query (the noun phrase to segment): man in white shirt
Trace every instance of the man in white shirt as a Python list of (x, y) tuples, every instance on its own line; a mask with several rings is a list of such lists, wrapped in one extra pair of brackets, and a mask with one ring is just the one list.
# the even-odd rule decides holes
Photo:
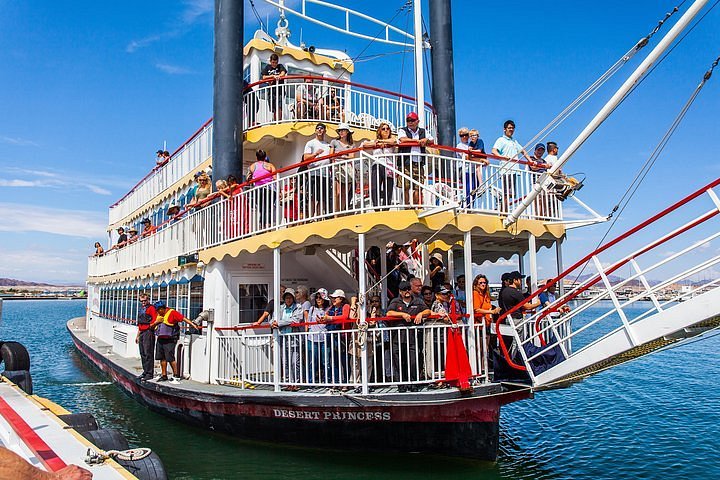
[[(506, 162), (519, 160), (520, 153), (528, 160), (530, 160), (530, 156), (513, 136), (515, 131), (515, 123), (511, 120), (504, 121), (504, 135), (498, 138), (492, 148), (492, 154), (504, 157), (508, 159)], [(503, 210), (509, 213), (511, 199), (517, 197), (517, 177), (513, 170), (516, 170), (512, 164), (503, 162), (500, 167), (503, 169)]]
[(332, 203), (333, 196), (330, 190), (329, 171), (330, 159), (325, 159), (312, 162), (317, 158), (326, 156), (332, 153), (332, 148), (325, 138), (326, 126), (322, 123), (317, 123), (315, 131), (315, 137), (306, 143), (303, 156), (303, 162), (311, 162), (308, 166), (310, 199), (309, 218), (319, 215), (329, 213), (329, 207)]

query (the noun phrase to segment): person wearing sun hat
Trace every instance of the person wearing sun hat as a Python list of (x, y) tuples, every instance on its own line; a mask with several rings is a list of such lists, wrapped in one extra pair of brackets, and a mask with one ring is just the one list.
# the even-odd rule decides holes
[[(426, 153), (426, 146), (434, 142), (433, 137), (423, 128), (419, 126), (419, 115), (415, 112), (409, 112), (406, 117), (406, 126), (402, 127), (398, 129), (398, 141), (400, 144), (407, 143), (416, 143), (411, 146), (399, 146), (398, 151), (402, 159), (404, 173), (415, 181), (421, 184), (425, 184), (425, 159), (423, 155)], [(412, 184), (405, 178), (403, 181), (403, 189), (405, 193), (405, 202), (409, 204), (411, 200), (414, 205), (419, 204), (420, 197), (418, 188)], [(412, 190), (412, 200), (410, 193)]]
[(430, 264), (429, 271), (430, 269), (429, 276), (431, 282), (431, 286), (435, 289), (445, 283), (445, 270), (442, 255), (438, 252), (431, 254), (429, 261)]
[[(323, 318), (324, 321), (329, 323), (326, 328), (328, 332), (334, 332), (345, 329), (352, 325), (350, 317), (350, 306), (346, 299), (346, 293), (341, 289), (335, 289), (329, 296), (332, 304)], [(345, 335), (340, 333), (334, 333), (329, 336), (329, 341), (327, 347), (327, 356), (331, 359), (332, 371), (331, 382), (336, 383), (341, 382), (348, 378), (346, 370), (347, 347)]]
[(290, 325), (302, 323), (304, 319), (302, 306), (296, 301), (295, 292), (292, 288), (286, 288), (282, 296), (283, 303), (281, 304), (279, 314), (271, 323), (271, 327), (278, 328), (280, 334), (279, 341), (283, 371), (285, 372), (283, 380), (291, 384), (284, 388), (288, 391), (298, 391), (298, 386), (293, 384), (300, 382), (300, 352), (299, 337), (296, 335), (286, 335), (298, 330)]

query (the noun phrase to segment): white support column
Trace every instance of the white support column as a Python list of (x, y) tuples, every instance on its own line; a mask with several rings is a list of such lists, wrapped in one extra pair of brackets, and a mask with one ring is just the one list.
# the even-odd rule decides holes
[[(562, 238), (555, 241), (556, 256), (556, 260), (557, 276), (564, 271), (562, 253), (562, 248), (563, 238)], [(557, 288), (558, 293), (558, 297), (562, 297), (564, 294), (564, 281), (561, 279)]]
[[(358, 262), (358, 291), (359, 313), (359, 322), (361, 326), (361, 332), (366, 326), (366, 314), (367, 298), (366, 271), (364, 259), (364, 255), (366, 250), (365, 245), (365, 233), (358, 233), (358, 249), (359, 253), (362, 257)], [(368, 382), (369, 380), (367, 372), (368, 363), (367, 340), (360, 343), (361, 357), (361, 362), (362, 394), (367, 396), (368, 392)]]
[(537, 253), (536, 240), (535, 235), (529, 234), (528, 242), (529, 252), (529, 264), (531, 280), (531, 290), (536, 291), (538, 287), (537, 259)]
[(421, 258), (423, 270), (422, 273), (423, 284), (428, 285), (430, 284), (429, 271), (429, 255), (427, 243), (423, 243), (421, 249)]
[(386, 308), (388, 304), (387, 283), (387, 249), (386, 245), (382, 244), (379, 247), (381, 252), (380, 261), (381, 288), (380, 296), (383, 307)]
[[(277, 318), (280, 313), (280, 306), (281, 302), (280, 293), (281, 271), (280, 264), (280, 246), (273, 248), (273, 292), (274, 312), (273, 317), (269, 318), (267, 322), (272, 322), (274, 318)], [(274, 389), (277, 393), (281, 390), (280, 381), (280, 367), (281, 357), (279, 337), (279, 329), (272, 329), (273, 339), (273, 373)]]
[(425, 104), (424, 95), (423, 66), (423, 44), (422, 21), (422, 4), (421, 0), (414, 0), (414, 7), (413, 11), (414, 27), (415, 75), (417, 107), (417, 112), (419, 119), (419, 127), (425, 127), (424, 102)]
[[(466, 282), (466, 310), (469, 314), (468, 321), (468, 343), (467, 347), (471, 368), (473, 375), (477, 374), (479, 365), (484, 364), (482, 359), (479, 363), (475, 327), (473, 298), (472, 281), (473, 277), (472, 266), (472, 249), (471, 230), (464, 234), (463, 250), (464, 248), (464, 271)], [(481, 355), (485, 355), (483, 342), (483, 346), (480, 350)]]
[[(455, 274), (454, 257), (454, 253), (452, 248), (450, 248), (447, 253), (447, 269), (450, 283), (455, 287)], [(467, 282), (467, 275), (466, 277), (466, 284)]]

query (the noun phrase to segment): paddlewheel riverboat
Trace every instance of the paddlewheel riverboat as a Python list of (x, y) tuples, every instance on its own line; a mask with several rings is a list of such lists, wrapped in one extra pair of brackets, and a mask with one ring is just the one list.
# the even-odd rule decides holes
[[(115, 230), (149, 218), (156, 227), (152, 234), (89, 259), (87, 316), (69, 322), (69, 330), (79, 351), (133, 397), (151, 409), (195, 424), (247, 438), (329, 447), (421, 451), (490, 459), (497, 455), (500, 406), (533, 396), (535, 391), (566, 386), (596, 372), (717, 326), (720, 298), (717, 279), (695, 284), (676, 297), (658, 300), (667, 285), (694, 278), (719, 263), (718, 255), (692, 263), (687, 257), (719, 237), (717, 179), (563, 270), (561, 246), (569, 228), (599, 221), (598, 215), (571, 221), (564, 217), (562, 199), (552, 189), (552, 175), (531, 171), (524, 163), (490, 155), (475, 157), (442, 143), (443, 106), (354, 82), (354, 62), (342, 52), (291, 45), (283, 13), (276, 38), (259, 31), (243, 49), (241, 103), (233, 103), (239, 123), (245, 125), (233, 165), (227, 168), (224, 140), (241, 130), (220, 125), (228, 119), (217, 104), (225, 73), (217, 65), (225, 38), (216, 23), (216, 119), (207, 123), (109, 209), (110, 244), (116, 243)], [(473, 265), (516, 258), (519, 268), (537, 280), (537, 252), (542, 246), (557, 251), (559, 295), (549, 307), (518, 319), (506, 311), (490, 325), (478, 317), (452, 312), (453, 323), (408, 324), (395, 318), (371, 319), (367, 298), (376, 293), (388, 304), (386, 245), (413, 241), (418, 277), (427, 278), (430, 255), (440, 252), (450, 276), (474, 277)], [(281, 310), (281, 286), (340, 289), (359, 299), (358, 318), (323, 333), (328, 376), (312, 370), (312, 332), (301, 322), (288, 332), (253, 325), (271, 300)], [(183, 331), (177, 350), (183, 382), (142, 381), (136, 336), (139, 292), (145, 292), (199, 323), (202, 328)], [(388, 125), (396, 135), (409, 113), (416, 112), (428, 135), (441, 140), (429, 149), (409, 141), (395, 151), (362, 147), (303, 161), (304, 146), (322, 122), (332, 138), (342, 122), (353, 131), (356, 144), (375, 141), (378, 125)], [(189, 205), (195, 172), (212, 170), (213, 180), (246, 170), (261, 148), (278, 168), (276, 173), (209, 196), (199, 205)], [(696, 2), (636, 71), (635, 82), (705, 2)], [(281, 82), (261, 78), (261, 71), (275, 53), (289, 73)], [(565, 306), (592, 287), (599, 294), (568, 312)], [(644, 297), (652, 299), (644, 313), (633, 318), (626, 310)], [(369, 250), (379, 251), (380, 272), (370, 271), (364, 258)], [(613, 284), (607, 277), (622, 267), (633, 268), (631, 277)], [(472, 282), (466, 282), (466, 311), (474, 312)], [(601, 316), (587, 315), (603, 299), (612, 304)], [(629, 283), (642, 285), (629, 299), (617, 297)], [(639, 250), (631, 248), (639, 235), (650, 235)], [(686, 243), (667, 254), (667, 244)], [(387, 199), (373, 193), (387, 187)], [(649, 281), (659, 271), (666, 280)], [(402, 168), (414, 161), (423, 168)], [(576, 280), (564, 292), (564, 280)], [(238, 15), (230, 6), (223, 14)], [(429, 388), (445, 382), (450, 388)], [(406, 34), (416, 44), (419, 36)]]

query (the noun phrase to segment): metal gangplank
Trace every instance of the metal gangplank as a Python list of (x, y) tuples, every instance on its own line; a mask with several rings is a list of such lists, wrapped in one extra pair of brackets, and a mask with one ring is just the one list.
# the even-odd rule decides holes
[[(720, 326), (720, 273), (717, 268), (720, 258), (720, 225), (716, 217), (720, 211), (720, 201), (713, 189), (720, 185), (717, 179), (585, 256), (554, 279), (554, 283), (574, 281), (569, 290), (546, 308), (521, 320), (513, 320), (510, 314), (514, 309), (501, 316), (496, 324), (508, 323), (512, 326), (513, 344), (508, 346), (500, 336), (499, 343), (506, 360), (515, 369), (526, 370), (536, 390), (562, 387), (604, 370)], [(538, 297), (547, 287), (542, 287), (530, 297)]]

